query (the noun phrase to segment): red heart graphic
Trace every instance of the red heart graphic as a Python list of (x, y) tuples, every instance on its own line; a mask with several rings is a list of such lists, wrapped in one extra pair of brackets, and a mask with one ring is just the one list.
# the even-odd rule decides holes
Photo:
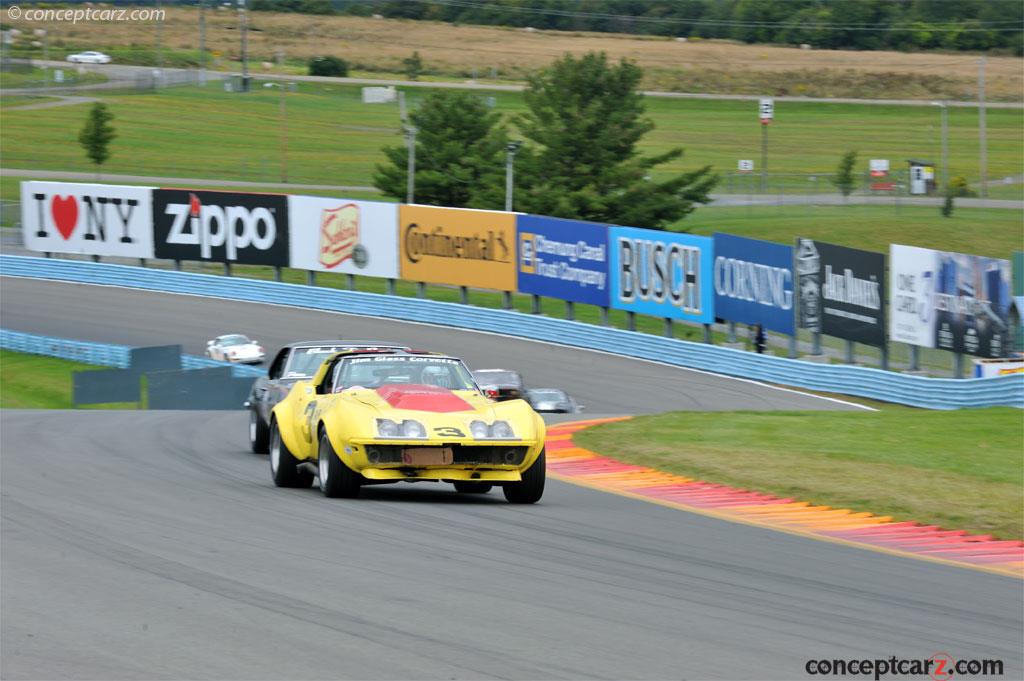
[(69, 239), (77, 223), (78, 213), (78, 209), (77, 202), (74, 196), (70, 195), (64, 198), (54, 194), (51, 204), (51, 213), (54, 222), (59, 232), (65, 240)]

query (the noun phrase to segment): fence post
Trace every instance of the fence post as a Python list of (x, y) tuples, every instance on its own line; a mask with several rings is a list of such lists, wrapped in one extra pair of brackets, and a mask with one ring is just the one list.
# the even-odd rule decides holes
[(503, 309), (507, 310), (511, 310), (513, 308), (512, 299), (512, 291), (503, 291)]
[(566, 300), (565, 303), (565, 318), (568, 320), (575, 320), (574, 311), (574, 302)]
[(727, 341), (730, 343), (736, 343), (736, 323), (733, 321), (728, 321), (728, 334)]
[(278, 266), (274, 266), (274, 282), (282, 282), (282, 267)]
[(888, 343), (883, 343), (881, 350), (881, 370), (889, 370), (889, 352)]
[(673, 320), (669, 317), (664, 317), (664, 336), (670, 338), (674, 338)]
[(541, 314), (541, 304), (539, 295), (533, 294), (532, 299), (531, 314)]
[(355, 275), (351, 273), (347, 273), (347, 282), (348, 290), (355, 290), (356, 286), (355, 285)]
[(703, 326), (703, 342), (707, 344), (713, 344), (713, 339), (711, 325), (712, 324), (706, 323)]
[(845, 362), (848, 364), (855, 364), (855, 355), (854, 342), (850, 340), (845, 340)]
[(791, 359), (796, 359), (798, 355), (798, 347), (796, 333), (788, 337), (788, 357)]
[(910, 345), (910, 371), (920, 371), (919, 362), (919, 346), (915, 345)]
[(181, 260), (175, 258), (174, 263), (174, 270), (177, 271), (181, 271), (182, 269), (182, 264)]
[(602, 326), (609, 326), (609, 308), (601, 306), (600, 311), (600, 322)]
[(635, 318), (636, 316), (635, 312), (631, 311), (627, 311), (627, 329), (630, 331), (636, 331), (636, 322)]
[(223, 270), (224, 276), (228, 276), (228, 277), (232, 276), (232, 273), (231, 266), (230, 262), (224, 262), (223, 266)]
[(424, 282), (417, 282), (417, 298), (421, 298), (421, 299), (426, 297), (426, 286)]
[(464, 286), (460, 286), (459, 291), (460, 289), (460, 303), (464, 305), (469, 305), (468, 296), (468, 287)]
[(311, 286), (315, 286), (316, 282), (315, 271), (311, 270), (307, 270), (306, 279), (306, 285)]
[(964, 355), (961, 353), (955, 353), (954, 374), (954, 378), (961, 379), (963, 378), (964, 364)]
[(395, 279), (389, 277), (386, 282), (386, 291), (387, 295), (392, 295), (392, 296), (396, 294)]
[(139, 266), (145, 268), (146, 266), (146, 259), (144, 258), (139, 258)]

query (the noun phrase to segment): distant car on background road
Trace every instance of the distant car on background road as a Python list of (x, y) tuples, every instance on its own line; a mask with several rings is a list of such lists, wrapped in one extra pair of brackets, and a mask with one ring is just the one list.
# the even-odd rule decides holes
[(518, 399), (524, 399), (526, 391), (521, 375), (514, 371), (502, 369), (481, 369), (472, 371), (472, 376), (481, 390), (486, 396), (499, 401)]
[(526, 398), (535, 411), (553, 413), (578, 413), (583, 411), (584, 407), (580, 405), (570, 396), (562, 390), (551, 388), (538, 388), (526, 390)]
[(250, 445), (254, 453), (268, 453), (269, 423), (270, 415), (275, 405), (285, 398), (293, 385), (300, 380), (307, 380), (315, 374), (325, 359), (342, 350), (381, 349), (406, 350), (408, 346), (392, 343), (368, 340), (334, 340), (295, 342), (281, 349), (270, 364), (267, 376), (256, 379), (251, 390), (250, 396), (245, 405), (250, 411), (249, 431)]
[(206, 355), (212, 359), (236, 363), (259, 364), (265, 360), (265, 352), (263, 347), (259, 345), (258, 341), (252, 340), (241, 334), (226, 334), (207, 342)]
[(67, 57), (67, 61), (73, 63), (81, 63), (104, 64), (110, 63), (112, 59), (108, 54), (96, 51), (86, 51), (80, 53), (72, 54)]

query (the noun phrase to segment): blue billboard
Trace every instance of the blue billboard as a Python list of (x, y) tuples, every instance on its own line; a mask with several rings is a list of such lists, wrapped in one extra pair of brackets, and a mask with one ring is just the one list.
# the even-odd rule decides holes
[(648, 315), (706, 323), (714, 322), (713, 297), (711, 278), (713, 254), (713, 238), (626, 227), (611, 227), (609, 231), (611, 291), (611, 307)]
[(713, 274), (716, 316), (729, 321), (750, 324), (761, 323), (765, 329), (790, 335), (794, 334), (794, 286), (792, 246), (720, 233), (714, 235), (715, 256)]
[(603, 225), (579, 221), (531, 215), (518, 215), (517, 220), (518, 265), (517, 270), (519, 292), (609, 307), (608, 281), (608, 228)]

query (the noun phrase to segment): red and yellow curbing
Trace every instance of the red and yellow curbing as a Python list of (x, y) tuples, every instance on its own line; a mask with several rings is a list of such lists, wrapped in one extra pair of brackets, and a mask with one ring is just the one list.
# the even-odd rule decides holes
[(546, 448), (548, 475), (563, 481), (709, 516), (887, 553), (1024, 578), (1024, 542), (996, 540), (987, 535), (979, 535), (906, 521), (898, 522), (890, 517), (826, 506), (705, 482), (641, 466), (624, 463), (577, 447), (572, 440), (573, 433), (590, 426), (629, 418), (579, 420), (548, 427)]

